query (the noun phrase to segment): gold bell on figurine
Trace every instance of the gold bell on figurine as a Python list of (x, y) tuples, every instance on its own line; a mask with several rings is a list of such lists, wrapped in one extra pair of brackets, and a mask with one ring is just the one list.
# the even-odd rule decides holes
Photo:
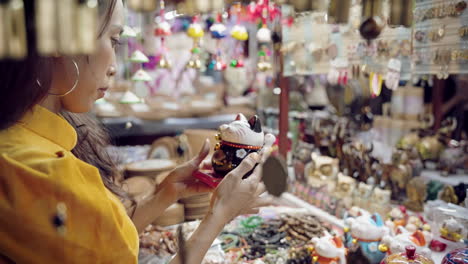
[(413, 18), (412, 14), (413, 10), (413, 1), (403, 0), (390, 0), (390, 6), (389, 25), (394, 26), (398, 26), (411, 27)]
[(379, 251), (383, 252), (387, 252), (388, 250), (388, 246), (384, 245), (385, 244), (380, 244), (378, 247)]

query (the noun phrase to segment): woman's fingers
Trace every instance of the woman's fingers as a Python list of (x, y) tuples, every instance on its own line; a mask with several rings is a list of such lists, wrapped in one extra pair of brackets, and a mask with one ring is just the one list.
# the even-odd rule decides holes
[(260, 182), (257, 186), (256, 193), (255, 191), (255, 196), (259, 196), (265, 192), (266, 191), (266, 187), (263, 182)]
[(260, 210), (259, 208), (247, 208), (249, 209), (245, 209), (239, 213), (242, 215), (253, 214), (258, 214)]
[(200, 165), (205, 159), (206, 157), (209, 153), (210, 148), (209, 139), (206, 139), (199, 153), (190, 161), (189, 160), (189, 165), (194, 169), (198, 169)]
[(273, 199), (269, 196), (264, 196), (266, 197), (261, 197), (256, 199), (251, 203), (249, 204), (249, 208), (258, 208), (262, 207), (269, 206), (273, 205)]
[(261, 183), (262, 171), (262, 164), (258, 164), (254, 171), (245, 181), (250, 183), (251, 184), (258, 185), (260, 181)]
[(240, 179), (246, 174), (253, 169), (259, 160), (259, 155), (256, 153), (251, 153), (234, 169), (229, 174), (234, 176), (239, 179)]

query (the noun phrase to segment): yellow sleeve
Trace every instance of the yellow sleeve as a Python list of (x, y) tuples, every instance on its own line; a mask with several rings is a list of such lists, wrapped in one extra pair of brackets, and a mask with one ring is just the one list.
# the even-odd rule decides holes
[[(49, 157), (45, 155), (32, 159), (28, 159), (29, 163), (15, 157), (14, 159), (4, 154), (0, 155), (0, 254), (18, 263), (137, 263), (138, 245), (138, 235), (135, 228), (126, 214), (124, 208), (119, 202), (103, 185), (96, 168), (78, 160), (71, 153), (66, 152), (64, 157), (58, 158)], [(58, 203), (64, 203), (67, 209), (65, 226), (67, 231), (61, 235), (53, 224), (53, 218), (57, 212)]]

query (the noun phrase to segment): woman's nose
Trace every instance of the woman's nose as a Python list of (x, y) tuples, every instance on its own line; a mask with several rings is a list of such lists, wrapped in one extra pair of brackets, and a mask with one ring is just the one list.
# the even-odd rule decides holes
[(110, 77), (112, 77), (116, 75), (116, 68), (113, 66), (111, 66), (108, 71), (107, 75)]

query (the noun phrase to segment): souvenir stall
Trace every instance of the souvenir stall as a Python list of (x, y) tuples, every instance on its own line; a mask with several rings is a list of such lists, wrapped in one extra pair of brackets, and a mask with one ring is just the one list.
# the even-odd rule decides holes
[[(142, 146), (111, 147), (110, 152), (118, 156), (133, 197), (144, 200), (175, 166), (189, 160), (198, 152), (205, 138), (210, 138), (213, 171), (199, 171), (193, 176), (213, 187), (251, 151), (269, 152), (272, 156), (265, 161), (263, 179), (271, 196), (275, 196), (275, 206), (263, 208), (258, 215), (240, 216), (227, 225), (205, 257), (204, 263), (350, 263), (466, 263), (467, 254), (468, 212), (466, 201), (468, 178), (468, 149), (466, 127), (467, 48), (466, 29), (468, 18), (466, 1), (387, 1), (364, 0), (296, 1), (259, 1), (230, 3), (214, 1), (160, 1), (152, 7), (141, 5), (146, 1), (129, 1), (124, 43), (120, 48), (121, 77), (107, 97), (96, 103), (95, 113), (116, 137), (147, 137)], [(140, 263), (150, 263), (169, 260), (192, 232), (209, 208), (210, 194), (182, 199), (173, 205), (140, 236)], [(226, 131), (242, 123), (250, 127), (237, 138)], [(452, 98), (445, 101), (445, 89), (454, 89)]]

